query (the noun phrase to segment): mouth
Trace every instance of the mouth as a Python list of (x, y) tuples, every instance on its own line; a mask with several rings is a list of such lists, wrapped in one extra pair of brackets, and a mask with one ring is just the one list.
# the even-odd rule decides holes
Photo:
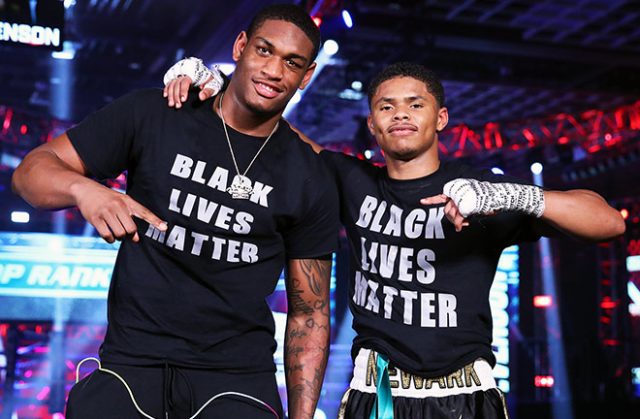
[(270, 99), (274, 98), (284, 91), (279, 87), (269, 83), (261, 81), (254, 81), (255, 91), (261, 96)]
[(405, 136), (413, 134), (413, 133), (417, 132), (417, 127), (413, 125), (409, 124), (400, 124), (396, 125), (393, 125), (386, 131), (390, 134), (394, 136)]

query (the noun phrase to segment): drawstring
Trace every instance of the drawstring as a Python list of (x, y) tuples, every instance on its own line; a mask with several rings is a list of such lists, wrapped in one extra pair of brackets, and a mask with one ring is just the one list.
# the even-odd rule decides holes
[(393, 404), (388, 371), (389, 360), (385, 355), (378, 353), (376, 359), (376, 371), (377, 375), (376, 384), (376, 398), (372, 409), (370, 413), (369, 419), (393, 419)]
[[(76, 367), (76, 385), (80, 380), (80, 369), (83, 364), (88, 361), (92, 361), (96, 363), (99, 371), (112, 375), (121, 382), (127, 391), (132, 402), (136, 410), (143, 416), (148, 419), (156, 419), (141, 409), (137, 402), (131, 389), (125, 380), (117, 373), (107, 368), (103, 368), (99, 359), (93, 357), (89, 357), (80, 361)], [(247, 394), (231, 391), (216, 394), (208, 399), (189, 419), (194, 419), (210, 404), (219, 398), (233, 396), (250, 400), (259, 405), (267, 409), (276, 419), (280, 419), (278, 413), (267, 403), (257, 398)], [(172, 369), (167, 362), (165, 362), (164, 375), (164, 398), (163, 405), (165, 413), (165, 419), (168, 419), (168, 415), (167, 404), (172, 405), (167, 389), (170, 388)], [(188, 379), (186, 380), (190, 393), (191, 405), (193, 405), (194, 394)], [(177, 369), (178, 373), (183, 373)], [(193, 411), (193, 406), (190, 410)]]

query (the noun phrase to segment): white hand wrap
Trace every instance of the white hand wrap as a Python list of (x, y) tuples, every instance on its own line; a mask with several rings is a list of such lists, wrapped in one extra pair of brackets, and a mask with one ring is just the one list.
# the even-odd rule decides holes
[[(216, 66), (209, 70), (205, 65), (200, 58), (190, 57), (179, 61), (170, 68), (165, 74), (163, 80), (165, 86), (173, 80), (181, 76), (186, 76), (190, 77), (194, 86), (212, 89), (214, 95), (218, 93), (223, 86), (224, 82), (223, 78)], [(205, 81), (211, 78), (208, 82)]]
[(537, 186), (508, 183), (494, 183), (472, 179), (457, 178), (444, 185), (443, 193), (450, 198), (457, 206), (462, 216), (466, 218), (471, 215), (477, 214), (486, 215), (501, 211), (514, 211), (529, 214), (538, 218), (542, 216), (545, 206), (543, 190)]

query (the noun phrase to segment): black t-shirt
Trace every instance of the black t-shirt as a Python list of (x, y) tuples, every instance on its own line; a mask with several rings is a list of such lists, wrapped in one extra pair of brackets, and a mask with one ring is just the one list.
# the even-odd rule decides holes
[(320, 154), (333, 170), (338, 186), (341, 204), (341, 218), (346, 230), (352, 256), (349, 283), (349, 302), (354, 318), (353, 326), (357, 334), (352, 351), (353, 357), (363, 347), (386, 354), (392, 363), (404, 370), (427, 377), (447, 374), (480, 357), (496, 363), (491, 350), (492, 326), (489, 293), (501, 252), (506, 247), (519, 241), (536, 239), (531, 217), (513, 213), (503, 213), (496, 216), (472, 219), (470, 225), (458, 233), (444, 215), (444, 205), (423, 206), (419, 199), (442, 193), (444, 183), (456, 178), (471, 178), (496, 182), (521, 182), (508, 177), (475, 170), (455, 162), (442, 163), (437, 171), (429, 176), (412, 180), (395, 180), (388, 177), (386, 169), (339, 153), (324, 151)]
[[(92, 115), (68, 132), (69, 138), (91, 174), (99, 178), (111, 178), (127, 169), (127, 194), (169, 223), (165, 234), (137, 219), (141, 243), (125, 240), (120, 247), (109, 291), (108, 329), (100, 354), (104, 361), (129, 364), (155, 364), (167, 361), (180, 366), (243, 371), (273, 371), (274, 321), (265, 299), (272, 292), (287, 259), (322, 257), (335, 250), (339, 223), (337, 197), (332, 179), (321, 160), (283, 121), (246, 175), (253, 181), (254, 192), (250, 200), (233, 199), (227, 191), (235, 172), (220, 118), (213, 110), (213, 98), (200, 103), (193, 94), (181, 110), (169, 109), (159, 89), (131, 93)], [(240, 134), (229, 127), (229, 133), (240, 170), (244, 171), (265, 139)]]

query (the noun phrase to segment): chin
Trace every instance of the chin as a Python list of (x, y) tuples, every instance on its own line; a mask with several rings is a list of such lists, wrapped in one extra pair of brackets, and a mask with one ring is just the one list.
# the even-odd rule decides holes
[(404, 161), (408, 161), (414, 159), (419, 155), (418, 150), (412, 149), (401, 149), (399, 150), (393, 150), (385, 151), (385, 154), (395, 160)]
[(249, 101), (246, 105), (254, 112), (260, 114), (275, 114), (284, 110), (286, 106), (286, 103), (282, 104), (280, 101), (256, 100)]

